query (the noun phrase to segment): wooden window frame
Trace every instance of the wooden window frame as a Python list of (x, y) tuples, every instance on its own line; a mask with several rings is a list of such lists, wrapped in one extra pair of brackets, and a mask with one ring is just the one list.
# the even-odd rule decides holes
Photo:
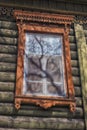
[[(71, 64), (70, 50), (69, 39), (69, 28), (72, 22), (74, 17), (69, 15), (48, 14), (46, 13), (28, 12), (17, 10), (14, 11), (14, 16), (16, 19), (19, 33), (18, 44), (18, 50), (17, 65), (16, 82), (15, 100), (15, 105), (16, 109), (19, 109), (21, 107), (21, 103), (33, 103), (38, 105), (46, 109), (52, 106), (58, 105), (65, 106), (70, 106), (70, 109), (72, 112), (75, 111), (75, 99), (74, 88), (72, 79)], [(24, 65), (24, 61), (25, 43), (25, 33), (26, 31), (43, 33), (60, 34), (63, 36), (64, 52), (65, 75), (65, 79), (67, 84), (66, 92), (67, 90), (67, 96), (65, 97), (55, 97), (57, 98), (51, 97), (51, 98), (46, 96), (42, 98), (41, 96), (37, 96), (35, 97), (27, 95), (29, 96), (27, 96), (22, 94), (23, 82)]]

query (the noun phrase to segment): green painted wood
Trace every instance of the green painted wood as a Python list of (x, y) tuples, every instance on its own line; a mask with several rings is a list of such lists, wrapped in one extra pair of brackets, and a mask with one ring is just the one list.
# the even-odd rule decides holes
[(84, 114), (86, 126), (86, 130), (87, 128), (87, 48), (85, 36), (84, 31), (82, 26), (78, 24), (75, 24), (75, 31), (77, 44), (78, 50), (79, 61), (80, 67), (81, 80), (82, 88), (83, 98), (84, 112), (86, 114)]

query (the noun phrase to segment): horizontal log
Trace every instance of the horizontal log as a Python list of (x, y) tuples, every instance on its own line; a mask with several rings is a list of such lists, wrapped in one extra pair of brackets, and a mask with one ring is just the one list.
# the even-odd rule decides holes
[(17, 30), (17, 27), (16, 22), (3, 21), (0, 21), (0, 28), (8, 29)]
[[(8, 91), (6, 92), (12, 91), (10, 92), (14, 91), (15, 83), (9, 82), (0, 82), (0, 91)], [(79, 87), (74, 87), (75, 89), (75, 96), (79, 97), (78, 96), (80, 97), (81, 95), (81, 88)]]
[(81, 92), (81, 87), (76, 87), (78, 86), (75, 87), (74, 85), (75, 93), (76, 98), (77, 97), (81, 97), (82, 93)]
[[(10, 92), (14, 91), (15, 83), (9, 82), (0, 82), (0, 91), (8, 91), (6, 92), (12, 91)], [(75, 89), (75, 96), (79, 97), (78, 96), (80, 97), (81, 95), (81, 88), (79, 87), (74, 87)]]
[(78, 60), (71, 60), (71, 63), (72, 67), (79, 67), (79, 63)]
[[(9, 102), (13, 101), (14, 97), (14, 96), (13, 92), (2, 92), (4, 91), (0, 92), (0, 102)], [(76, 97), (76, 106), (78, 107), (82, 107), (82, 99), (80, 97)]]
[(77, 51), (77, 47), (75, 43), (71, 43), (73, 44), (70, 44), (70, 50), (73, 51)]
[(5, 44), (13, 45), (17, 45), (17, 38), (15, 38), (3, 37), (0, 36), (0, 43)]
[(82, 98), (80, 97), (75, 97), (76, 101), (76, 106), (81, 107), (82, 107)]
[(80, 74), (79, 68), (73, 67), (72, 68), (72, 75), (75, 76), (79, 76)]
[(17, 54), (17, 47), (16, 46), (8, 45), (9, 46), (5, 45), (0, 45), (0, 53), (6, 53), (13, 54)]
[(7, 127), (19, 129), (20, 128), (29, 129), (33, 128), (32, 129), (36, 128), (34, 129), (54, 129), (54, 130), (56, 129), (61, 130), (65, 130), (65, 129), (69, 130), (73, 130), (77, 129), (80, 130), (84, 130), (84, 121), (80, 119), (72, 119), (70, 120), (65, 118), (61, 119), (63, 118), (42, 118), (36, 117), (38, 118), (28, 117), (22, 117), (24, 116), (18, 117), (18, 116), (14, 118), (15, 117), (0, 116), (0, 127), (4, 127), (5, 128)]
[(15, 73), (9, 72), (10, 73), (6, 72), (0, 72), (0, 81), (4, 81), (7, 82), (5, 81), (10, 82), (10, 81), (13, 82), (15, 81)]
[(80, 77), (75, 76), (75, 78), (73, 75), (73, 82), (75, 86), (80, 86), (81, 84)]
[[(11, 72), (15, 72), (16, 70), (16, 64), (14, 63), (7, 63), (1, 62), (0, 65), (0, 71), (3, 71), (1, 72), (6, 71), (7, 73), (7, 71)], [(79, 76), (79, 72), (80, 73), (78, 68), (72, 67), (72, 72), (73, 76)]]
[(14, 91), (15, 83), (9, 82), (0, 82), (0, 91), (7, 91), (9, 92), (12, 91), (10, 92)]
[(10, 54), (1, 54), (0, 52), (0, 62), (5, 62), (12, 63), (16, 63), (17, 57), (16, 55)]
[(69, 52), (71, 53), (71, 60), (78, 60), (78, 56), (77, 51), (73, 51)]
[(69, 42), (72, 43), (76, 43), (75, 36), (69, 36)]
[(1, 103), (0, 106), (0, 115), (8, 115), (9, 116), (15, 114), (13, 115), (22, 116), (29, 116), (33, 117), (31, 116), (36, 117), (54, 117), (69, 118), (82, 118), (83, 116), (83, 112), (82, 108), (79, 108), (77, 107), (75, 112), (73, 113), (70, 112), (69, 108), (62, 108), (62, 107), (57, 109), (55, 112), (55, 110), (50, 108), (51, 109), (46, 109), (48, 110), (38, 108), (38, 111), (35, 106), (33, 109), (33, 111), (28, 104), (28, 108), (30, 109), (23, 109), (21, 105), (21, 108), (17, 111), (16, 112), (14, 105), (9, 103), (8, 104), (4, 103)]
[(7, 103), (13, 102), (14, 100), (14, 96), (13, 92), (0, 92), (0, 102)]
[(4, 29), (0, 29), (0, 36), (12, 37), (10, 38), (14, 37), (17, 37), (18, 36), (18, 32), (14, 30)]
[(0, 62), (0, 71), (3, 72), (3, 71), (5, 72), (9, 71), (7, 72), (15, 72), (16, 70), (16, 64), (14, 63), (10, 63)]
[(74, 36), (74, 29), (70, 28), (69, 35)]
[[(26, 129), (22, 129), (18, 128), (20, 129), (12, 128), (5, 128), (7, 129), (3, 128), (0, 128), (0, 130), (26, 130)], [(27, 129), (29, 130), (39, 130), (37, 129)], [(48, 130), (50, 129), (45, 129), (47, 130)], [(44, 130), (44, 129), (40, 129), (43, 130)]]

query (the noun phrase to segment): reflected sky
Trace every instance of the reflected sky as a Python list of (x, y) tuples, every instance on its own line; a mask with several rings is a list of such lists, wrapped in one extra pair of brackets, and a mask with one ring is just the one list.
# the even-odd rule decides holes
[(26, 33), (26, 44), (25, 42), (26, 46), (26, 50), (25, 48), (26, 52), (26, 54), (36, 54), (39, 55), (37, 54), (42, 55), (61, 55), (62, 53), (62, 36), (48, 34), (44, 34), (32, 33)]

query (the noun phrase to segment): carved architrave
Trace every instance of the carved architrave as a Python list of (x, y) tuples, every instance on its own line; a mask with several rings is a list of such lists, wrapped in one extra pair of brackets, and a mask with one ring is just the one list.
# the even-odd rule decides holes
[[(73, 16), (58, 15), (53, 14), (51, 15), (43, 13), (34, 13), (19, 11), (15, 11), (14, 14), (15, 18), (16, 17), (19, 34), (18, 45), (18, 51), (17, 66), (16, 83), (15, 101), (15, 105), (16, 109), (19, 109), (21, 107), (21, 103), (33, 103), (42, 107), (46, 109), (52, 106), (58, 105), (65, 106), (70, 106), (70, 109), (72, 112), (75, 111), (75, 99), (74, 88), (72, 79), (71, 68), (70, 48), (69, 43), (69, 35), (68, 37), (69, 31), (69, 26), (71, 23), (73, 19)], [(55, 34), (62, 35), (63, 37), (63, 48), (64, 52), (63, 52), (65, 72), (65, 77), (64, 79), (67, 85), (66, 88), (66, 93), (67, 91), (66, 97), (56, 97), (38, 96), (24, 95), (22, 94), (23, 86), (23, 82), (24, 66), (24, 62), (25, 44), (25, 39), (26, 41), (25, 33), (26, 31), (44, 33)], [(31, 22), (37, 22), (37, 24), (33, 23), (31, 25)], [(50, 27), (50, 24), (48, 27), (47, 24), (48, 22), (49, 24), (52, 23)], [(46, 23), (46, 24), (42, 24), (45, 23)], [(55, 24), (56, 26), (53, 25)], [(63, 26), (58, 26), (61, 25)]]

